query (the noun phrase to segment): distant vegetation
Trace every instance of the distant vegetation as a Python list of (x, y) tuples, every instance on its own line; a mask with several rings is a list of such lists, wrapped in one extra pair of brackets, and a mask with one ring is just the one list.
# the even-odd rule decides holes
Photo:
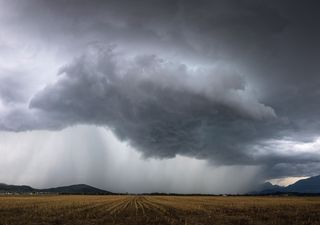
[(71, 224), (93, 224), (154, 225), (158, 224), (165, 225), (191, 225), (195, 224), (200, 225), (207, 225), (211, 224), (224, 225), (260, 225), (264, 224), (281, 225), (287, 224), (294, 225), (315, 225), (320, 224), (320, 197), (231, 197), (179, 196), (115, 196), (111, 195), (107, 196), (92, 196), (60, 195), (58, 196), (4, 196), (0, 197), (0, 224), (9, 224), (13, 225), (30, 224)]

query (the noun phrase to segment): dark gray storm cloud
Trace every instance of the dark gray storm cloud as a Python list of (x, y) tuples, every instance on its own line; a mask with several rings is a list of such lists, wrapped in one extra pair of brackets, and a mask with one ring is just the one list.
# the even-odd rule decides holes
[[(59, 74), (55, 80), (33, 94), (26, 103), (27, 107), (13, 107), (3, 115), (0, 124), (1, 130), (20, 131), (38, 129), (60, 129), (79, 124), (92, 124), (109, 127), (120, 139), (128, 142), (147, 157), (169, 158), (179, 154), (208, 160), (220, 165), (260, 165), (265, 167), (266, 176), (271, 178), (285, 176), (306, 176), (318, 173), (319, 151), (307, 152), (290, 152), (290, 147), (299, 142), (308, 142), (318, 137), (320, 108), (319, 103), (319, 66), (317, 62), (320, 53), (319, 38), (319, 4), (315, 1), (212, 1), (206, 0), (190, 1), (101, 1), (77, 0), (61, 1), (30, 0), (22, 2), (12, 1), (6, 4), (8, 9), (17, 12), (6, 16), (2, 21), (11, 26), (7, 30), (8, 34), (21, 34), (35, 42), (54, 47), (58, 55), (67, 60), (58, 67)], [(0, 78), (0, 96), (3, 101), (19, 101), (24, 96), (11, 90), (17, 83), (6, 78)], [(290, 144), (284, 145), (282, 140), (290, 140)]]
[(120, 139), (127, 140), (143, 152), (147, 156), (173, 157), (177, 154), (185, 154), (201, 158), (208, 158), (227, 163), (250, 163), (251, 157), (246, 154), (246, 145), (262, 137), (257, 131), (260, 125), (267, 127), (276, 116), (273, 109), (260, 103), (246, 92), (246, 87), (242, 77), (232, 71), (225, 71), (221, 69), (200, 68), (195, 70), (188, 69), (186, 65), (167, 62), (155, 56), (139, 56), (126, 61), (112, 50), (109, 50), (81, 57), (60, 71), (61, 75), (56, 83), (47, 87), (35, 95), (30, 104), (31, 109), (39, 109), (48, 113), (50, 118), (56, 116), (63, 126), (79, 123), (91, 123), (111, 127)]

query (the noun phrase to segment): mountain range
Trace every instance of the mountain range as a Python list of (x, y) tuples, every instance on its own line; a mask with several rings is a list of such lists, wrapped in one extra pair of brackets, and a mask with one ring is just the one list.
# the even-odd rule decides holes
[(93, 195), (97, 194), (101, 194), (105, 195), (108, 194), (112, 194), (111, 192), (93, 187), (85, 184), (78, 184), (74, 185), (57, 187), (44, 189), (37, 189), (29, 186), (23, 185), (11, 185), (3, 184), (4, 183), (0, 184), (0, 193), (17, 193), (21, 194), (32, 193), (56, 194), (93, 194)]
[[(32, 193), (43, 194), (75, 194), (106, 195), (114, 193), (104, 190), (84, 184), (80, 184), (50, 188), (42, 189), (37, 189), (29, 186), (23, 185), (11, 185), (0, 183), (0, 194), (3, 193), (28, 194)], [(292, 184), (285, 187), (277, 185), (274, 185), (269, 182), (267, 182), (259, 186), (256, 190), (247, 194), (254, 195), (284, 194), (286, 193), (295, 194), (320, 194), (320, 175), (304, 179), (302, 179)]]
[(320, 174), (319, 176), (315, 176), (308, 178), (299, 180), (296, 182), (292, 184), (285, 187), (277, 185), (274, 185), (269, 182), (267, 182), (261, 185), (258, 189), (254, 191), (249, 193), (250, 194), (271, 194), (280, 193), (278, 194), (285, 193), (290, 193), (311, 194), (320, 194)]

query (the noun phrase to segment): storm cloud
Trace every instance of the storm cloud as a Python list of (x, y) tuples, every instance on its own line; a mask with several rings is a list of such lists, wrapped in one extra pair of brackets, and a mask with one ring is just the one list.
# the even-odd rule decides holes
[(276, 117), (273, 109), (259, 102), (247, 92), (245, 82), (241, 76), (231, 71), (225, 71), (220, 68), (206, 68), (190, 69), (186, 65), (168, 62), (155, 56), (140, 56), (125, 60), (121, 54), (117, 54), (110, 50), (95, 52), (79, 58), (70, 65), (63, 68), (57, 82), (47, 87), (35, 95), (30, 104), (31, 109), (37, 109), (47, 112), (49, 118), (56, 117), (58, 126), (65, 126), (80, 123), (88, 123), (109, 126), (122, 140), (128, 140), (131, 144), (144, 152), (146, 156), (173, 157), (177, 154), (185, 154), (202, 158), (208, 158), (227, 161), (244, 160), (246, 154), (242, 150), (254, 137), (259, 138), (256, 131), (259, 126)]
[[(318, 60), (320, 56), (318, 14), (319, 4), (315, 1), (216, 1), (156, 1), (119, 1), (59, 0), (55, 1), (32, 0), (23, 2), (13, 1), (0, 1), (0, 23), (4, 28), (0, 37), (0, 57), (8, 62), (0, 64), (0, 130), (20, 132), (32, 130), (59, 130), (82, 124), (100, 126), (111, 130), (120, 141), (128, 143), (146, 158), (173, 158), (179, 155), (206, 160), (214, 165), (229, 166), (261, 166), (264, 178), (274, 178), (290, 176), (310, 176), (318, 173), (320, 157), (317, 143), (320, 125), (319, 85), (320, 85)], [(27, 82), (25, 77), (32, 78), (32, 82)], [(24, 69), (27, 75), (21, 75)]]

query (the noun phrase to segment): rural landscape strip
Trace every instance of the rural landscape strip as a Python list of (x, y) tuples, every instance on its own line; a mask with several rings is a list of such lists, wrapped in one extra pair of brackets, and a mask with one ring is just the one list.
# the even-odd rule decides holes
[(6, 224), (19, 225), (22, 221), (26, 224), (109, 224), (129, 224), (133, 225), (144, 224), (152, 225), (155, 224), (169, 224), (173, 225), (198, 224), (202, 225), (213, 224), (221, 225), (228, 224), (272, 224), (281, 225), (290, 223), (291, 225), (312, 224), (319, 225), (320, 212), (319, 208), (320, 204), (320, 197), (283, 197), (232, 196), (227, 197), (221, 196), (153, 196), (131, 195), (112, 195), (100, 196), (78, 195), (66, 195), (38, 196), (15, 195), (13, 196), (0, 196), (0, 224)]

